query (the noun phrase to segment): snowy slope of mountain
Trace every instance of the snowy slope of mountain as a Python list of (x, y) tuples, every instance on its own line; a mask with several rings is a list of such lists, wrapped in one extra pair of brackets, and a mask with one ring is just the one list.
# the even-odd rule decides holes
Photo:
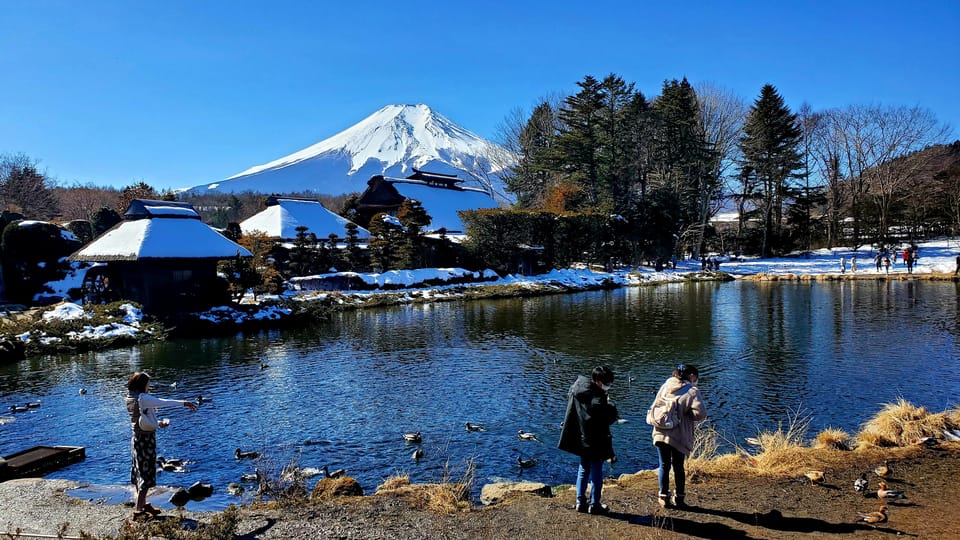
[(491, 161), (508, 161), (499, 156), (507, 155), (506, 150), (466, 130), (423, 104), (415, 105), (388, 105), (346, 130), (300, 151), (265, 164), (253, 167), (222, 181), (191, 188), (193, 193), (250, 191), (266, 193), (290, 193), (311, 191), (320, 194), (336, 195), (363, 191), (370, 177), (378, 174), (402, 178), (412, 173), (413, 168), (446, 174), (457, 174), (466, 184), (485, 189), (501, 200), (506, 195), (497, 173), (502, 172), (502, 165)]

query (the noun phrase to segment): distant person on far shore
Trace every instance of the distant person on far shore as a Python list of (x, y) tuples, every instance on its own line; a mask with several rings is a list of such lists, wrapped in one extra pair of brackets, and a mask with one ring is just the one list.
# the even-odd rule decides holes
[(875, 258), (876, 268), (877, 273), (880, 273), (884, 258), (884, 251), (879, 251)]
[(907, 274), (912, 274), (913, 268), (913, 264), (914, 262), (912, 252), (908, 249), (903, 251), (903, 259), (907, 269)]
[(845, 256), (841, 256), (840, 261), (840, 270), (841, 274), (844, 274), (846, 270), (846, 260)]
[(885, 256), (883, 259), (883, 263), (886, 275), (887, 274), (889, 274), (890, 267), (891, 263), (891, 260), (889, 256)]
[(851, 258), (851, 271), (852, 273), (856, 273), (857, 269), (856, 262), (856, 255), (852, 255)]
[(954, 273), (955, 277), (959, 272), (960, 274), (960, 255), (959, 253), (956, 257), (956, 268)]

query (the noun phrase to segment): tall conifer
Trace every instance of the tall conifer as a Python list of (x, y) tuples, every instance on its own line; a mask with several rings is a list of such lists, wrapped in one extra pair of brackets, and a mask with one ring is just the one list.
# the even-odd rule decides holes
[(802, 165), (799, 150), (802, 132), (795, 114), (790, 111), (774, 86), (766, 84), (762, 88), (759, 96), (751, 108), (744, 126), (744, 133), (740, 140), (740, 147), (743, 157), (741, 168), (752, 171), (756, 178), (760, 192), (760, 210), (762, 225), (761, 256), (768, 256), (774, 250), (780, 248), (780, 233), (784, 205), (789, 192), (789, 179), (795, 178)]

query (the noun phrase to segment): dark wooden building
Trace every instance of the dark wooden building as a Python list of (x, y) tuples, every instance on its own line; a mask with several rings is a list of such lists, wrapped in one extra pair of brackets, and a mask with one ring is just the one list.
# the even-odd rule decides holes
[(228, 239), (203, 222), (190, 204), (174, 202), (137, 199), (131, 202), (123, 221), (71, 256), (71, 260), (101, 263), (88, 270), (84, 285), (89, 301), (107, 301), (125, 298), (140, 303), (146, 310), (156, 312), (197, 311), (228, 302), (225, 283), (216, 273), (219, 260), (252, 256), (248, 250)]
[(426, 228), (428, 232), (445, 228), (448, 234), (464, 234), (464, 228), (457, 211), (499, 207), (496, 201), (484, 190), (477, 188), (460, 186), (464, 182), (455, 175), (440, 174), (414, 169), (414, 174), (402, 179), (376, 175), (369, 180), (367, 188), (360, 197), (358, 203), (358, 223), (367, 225), (373, 216), (379, 213), (384, 213), (395, 216), (401, 204), (408, 198), (418, 200), (432, 219), (431, 224)]

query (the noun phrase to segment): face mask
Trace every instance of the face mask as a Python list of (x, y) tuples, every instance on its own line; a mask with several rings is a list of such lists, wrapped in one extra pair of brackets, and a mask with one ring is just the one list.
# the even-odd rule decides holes
[(607, 391), (610, 389), (611, 385), (601, 384), (600, 383), (600, 388), (606, 392)]

